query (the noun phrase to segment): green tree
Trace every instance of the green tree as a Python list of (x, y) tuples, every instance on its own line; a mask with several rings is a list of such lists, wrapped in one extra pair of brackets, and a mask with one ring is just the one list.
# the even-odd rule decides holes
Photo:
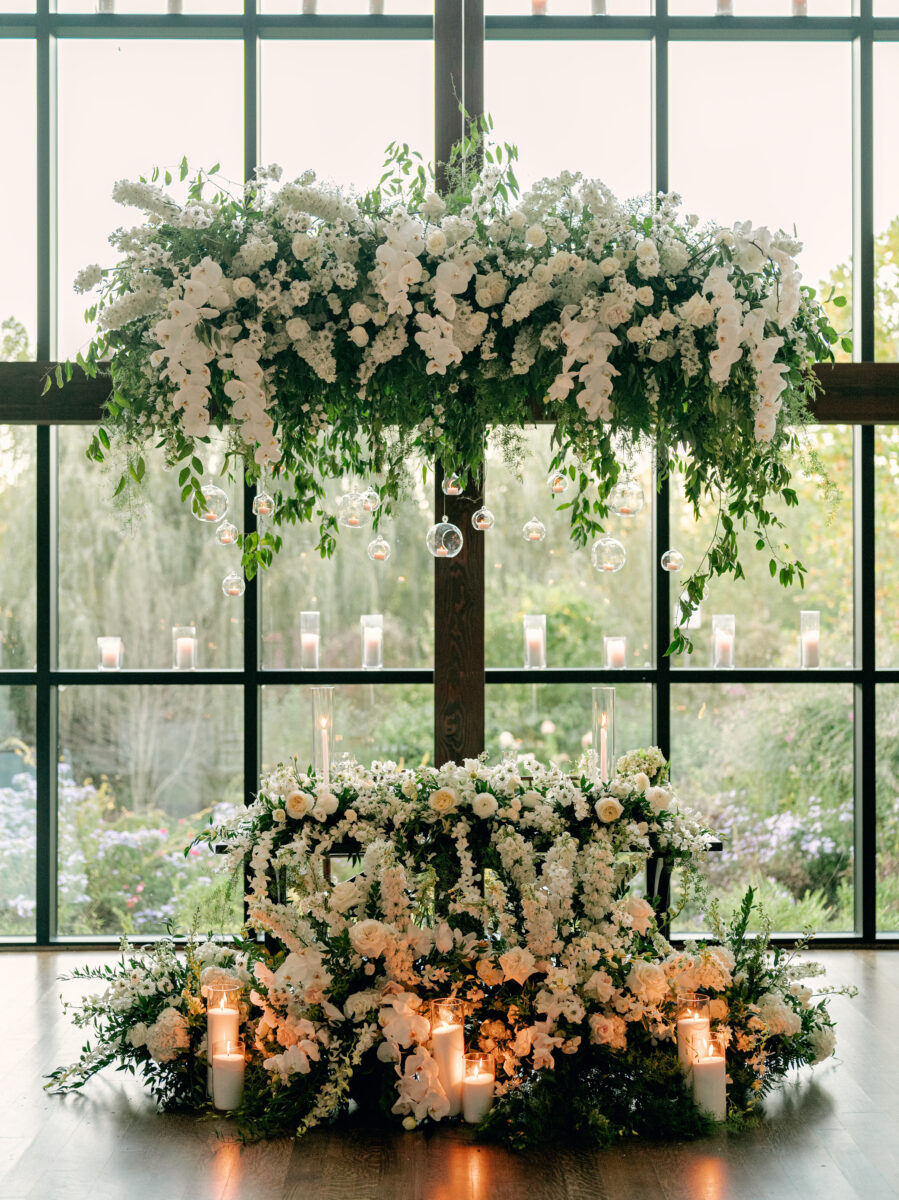
[[(899, 214), (882, 233), (876, 235), (874, 249), (875, 285), (875, 361), (899, 361)], [(820, 294), (830, 298), (824, 303), (832, 325), (841, 334), (849, 334), (852, 320), (852, 260), (847, 264), (838, 264), (820, 285)], [(837, 353), (837, 361), (850, 361), (850, 354), (841, 350)], [(841, 295), (848, 302), (840, 308), (832, 301)]]
[(31, 350), (29, 336), (25, 326), (15, 318), (11, 316), (0, 322), (0, 361), (15, 362), (31, 361), (33, 357)]

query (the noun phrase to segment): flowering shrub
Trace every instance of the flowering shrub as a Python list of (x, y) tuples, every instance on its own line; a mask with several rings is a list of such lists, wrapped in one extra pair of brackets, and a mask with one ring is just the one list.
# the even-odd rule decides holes
[[(729, 1041), (733, 1105), (746, 1108), (794, 1063), (813, 1061), (827, 1051), (831, 1028), (826, 1006), (794, 986), (801, 972), (767, 956), (767, 940), (744, 946), (746, 923), (722, 930), (722, 945), (692, 945), (679, 954), (661, 937), (654, 908), (633, 886), (652, 854), (694, 872), (712, 838), (664, 782), (668, 768), (656, 749), (625, 756), (608, 784), (536, 765), (531, 779), (477, 760), (414, 771), (376, 762), (369, 772), (345, 759), (326, 783), (287, 763), (264, 777), (258, 798), (247, 811), (205, 833), (202, 840), (227, 843), (232, 871), (248, 871), (249, 926), (267, 935), (268, 951), (253, 943), (238, 964), (249, 981), (243, 1036), (248, 1048), (247, 1086), (238, 1118), (252, 1135), (303, 1131), (346, 1110), (351, 1098), (401, 1119), (408, 1128), (447, 1116), (449, 1105), (433, 1055), (426, 1001), (451, 995), (464, 1003), (466, 1043), (494, 1057), (497, 1101), (485, 1128), (520, 1146), (565, 1126), (601, 1143), (624, 1131), (693, 1134), (705, 1128), (704, 1117), (689, 1103), (673, 1043), (677, 991), (706, 991), (718, 1031)], [(118, 1024), (111, 1042), (106, 1013), (131, 994), (125, 971), (111, 974), (108, 996), (88, 1001), (83, 1021), (97, 1023), (108, 1056), (115, 1036), (124, 1057), (173, 1063), (201, 1053), (191, 1022), (196, 986), (180, 985), (184, 998), (162, 1025), (156, 1008), (139, 1018), (137, 1034)], [(335, 856), (350, 857), (356, 873), (335, 883), (329, 866)], [(88, 1074), (110, 1059), (89, 1049), (83, 1064)], [(69, 1075), (57, 1073), (53, 1082), (68, 1087)]]
[[(483, 462), (487, 426), (521, 428), (537, 415), (555, 421), (557, 451), (551, 465), (576, 481), (570, 508), (572, 537), (581, 545), (600, 529), (620, 469), (616, 453), (651, 437), (663, 476), (676, 463), (685, 471), (687, 497), (697, 510), (711, 495), (723, 512), (716, 539), (686, 590), (690, 605), (698, 600), (708, 573), (740, 572), (735, 529), (749, 525), (762, 549), (777, 518), (767, 502), (775, 495), (795, 504), (786, 457), (815, 387), (811, 364), (830, 357), (836, 334), (796, 269), (796, 240), (747, 223), (728, 230), (680, 216), (677, 195), (620, 203), (602, 183), (569, 173), (542, 181), (519, 200), (513, 168), (515, 149), (484, 147), (479, 134), (453, 151), (445, 199), (403, 148), (392, 147), (380, 185), (360, 197), (318, 183), (312, 171), (276, 189), (280, 168), (262, 171), (236, 196), (201, 171), (181, 206), (155, 182), (118, 182), (113, 197), (145, 213), (145, 224), (112, 235), (124, 258), (113, 268), (88, 267), (75, 286), (101, 289), (88, 317), (99, 316), (100, 332), (81, 363), (92, 374), (104, 359), (114, 392), (91, 454), (100, 461), (113, 443), (126, 448), (129, 461), (120, 486), (143, 478), (147, 445), (163, 444), (185, 499), (202, 512), (203, 445), (215, 429), (225, 432), (233, 465), (253, 479), (271, 467), (294, 485), (278, 495), (275, 521), (320, 519), (322, 553), (332, 552), (337, 521), (323, 509), (323, 479), (338, 475), (376, 476), (384, 513), (400, 493), (410, 453), (472, 478)], [(243, 540), (247, 570), (269, 563), (279, 539), (255, 534)], [(791, 583), (800, 565), (784, 562), (780, 580)]]

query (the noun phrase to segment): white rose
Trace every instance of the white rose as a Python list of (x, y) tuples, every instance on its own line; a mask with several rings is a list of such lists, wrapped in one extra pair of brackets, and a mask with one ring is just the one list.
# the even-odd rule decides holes
[(435, 220), (440, 218), (445, 211), (446, 206), (444, 200), (436, 193), (431, 192), (426, 196), (421, 210), (423, 215), (429, 220)]
[(435, 230), (429, 236), (427, 242), (427, 248), (430, 254), (437, 256), (442, 255), (446, 249), (447, 243), (446, 235), (441, 230)]
[(371, 311), (365, 303), (355, 302), (349, 308), (348, 313), (350, 320), (355, 324), (362, 324), (370, 320), (372, 316)]
[(593, 973), (584, 985), (584, 991), (601, 1003), (606, 1003), (612, 996), (614, 989), (614, 984), (612, 978), (606, 971), (600, 970)]
[(517, 231), (522, 229), (526, 225), (526, 220), (524, 216), (521, 212), (516, 210), (511, 213), (509, 217), (509, 224), (512, 229)]
[(811, 1063), (818, 1063), (831, 1056), (835, 1048), (835, 1030), (830, 1026), (823, 1026), (813, 1030), (810, 1037), (814, 1055)]
[(710, 1000), (709, 1010), (711, 1019), (717, 1021), (722, 1021), (726, 1019), (729, 1011), (727, 1003), (724, 999), (716, 997)]
[(659, 965), (638, 958), (632, 965), (626, 980), (626, 985), (637, 998), (646, 1004), (657, 1005), (665, 998), (668, 990), (668, 981), (664, 971)]
[(542, 247), (547, 241), (547, 235), (544, 229), (540, 225), (535, 225), (528, 228), (525, 234), (525, 238), (528, 243), (538, 249)]
[(418, 784), (414, 777), (406, 777), (401, 784), (401, 790), (404, 796), (410, 799), (415, 799), (418, 794)]
[(143, 1047), (147, 1041), (148, 1026), (142, 1022), (137, 1022), (134, 1026), (130, 1028), (126, 1036), (126, 1039), (132, 1047), (137, 1048)]
[(636, 290), (636, 298), (639, 303), (644, 306), (652, 306), (654, 299), (654, 293), (652, 288), (648, 286), (642, 286)]
[(599, 820), (605, 823), (609, 823), (619, 818), (623, 811), (623, 807), (619, 801), (611, 797), (600, 799), (595, 805), (596, 814)]
[(499, 957), (499, 963), (506, 980), (511, 980), (523, 985), (526, 981), (536, 970), (536, 961), (533, 954), (526, 947), (516, 946), (507, 951)]
[(272, 814), (275, 821), (279, 823), (284, 823), (286, 819), (286, 811), (282, 808), (275, 808)]
[(496, 799), (489, 793), (479, 793), (472, 801), (472, 809), (476, 815), (482, 818), (487, 818), (491, 816), (496, 812), (498, 805)]
[(295, 317), (288, 321), (285, 326), (285, 330), (289, 338), (294, 341), (302, 341), (308, 336), (310, 329), (308, 322), (303, 317)]
[(329, 791), (322, 790), (317, 793), (316, 801), (312, 813), (313, 817), (319, 820), (324, 820), (327, 816), (331, 815), (337, 810), (339, 802), (337, 797)]
[(231, 282), (231, 287), (236, 298), (243, 299), (248, 298), (254, 294), (256, 290), (255, 283), (248, 277), (242, 276), (235, 279)]
[(651, 787), (646, 792), (646, 798), (653, 812), (658, 814), (667, 809), (672, 797), (670, 793), (664, 788), (660, 787)]
[(359, 891), (355, 880), (348, 880), (334, 885), (330, 898), (331, 909), (341, 913), (345, 912), (356, 904), (359, 898)]
[(664, 361), (668, 356), (668, 348), (667, 343), (660, 341), (656, 341), (650, 346), (649, 355), (650, 360), (658, 363)]
[(650, 239), (643, 239), (636, 245), (635, 250), (638, 257), (643, 258), (653, 258), (658, 256), (658, 251), (654, 242)]
[(369, 340), (369, 336), (364, 327), (358, 325), (349, 330), (348, 335), (350, 339), (357, 347), (361, 348), (368, 344)]
[(654, 920), (655, 914), (654, 909), (644, 898), (636, 896), (629, 897), (625, 906), (626, 912), (631, 916), (633, 929), (639, 934), (645, 934)]
[(599, 267), (605, 277), (610, 277), (616, 273), (620, 268), (620, 261), (617, 257), (611, 256), (600, 260)]
[(433, 792), (428, 801), (430, 807), (436, 812), (442, 815), (452, 812), (458, 805), (460, 798), (458, 793), (454, 788), (444, 787)]
[(300, 819), (310, 812), (314, 806), (313, 798), (307, 793), (299, 791), (292, 791), (286, 798), (284, 806), (288, 816), (294, 819)]
[(294, 254), (297, 259), (304, 260), (310, 256), (313, 252), (315, 245), (314, 239), (307, 234), (302, 232), (297, 232), (292, 239), (292, 249)]
[(374, 958), (382, 954), (388, 942), (388, 932), (380, 921), (372, 919), (365, 919), (355, 924), (350, 928), (349, 935), (351, 943), (356, 952), (365, 957)]
[(521, 800), (522, 806), (531, 809), (536, 808), (544, 802), (543, 797), (537, 791), (529, 790), (522, 795)]
[(650, 786), (650, 780), (648, 776), (645, 772), (638, 772), (634, 777), (634, 785), (636, 790), (645, 794)]

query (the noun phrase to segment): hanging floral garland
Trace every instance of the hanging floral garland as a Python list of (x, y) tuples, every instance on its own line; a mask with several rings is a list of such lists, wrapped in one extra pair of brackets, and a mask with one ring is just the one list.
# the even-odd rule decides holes
[[(110, 239), (124, 257), (112, 268), (88, 267), (75, 286), (101, 289), (87, 315), (101, 330), (79, 361), (89, 374), (108, 373), (113, 393), (89, 454), (99, 462), (118, 447), (127, 454), (119, 489), (143, 479), (148, 447), (162, 446), (185, 500), (202, 511), (205, 446), (216, 430), (227, 435), (227, 470), (257, 481), (270, 471), (279, 478), (272, 523), (319, 520), (321, 554), (332, 553), (339, 519), (325, 504), (326, 480), (349, 475), (377, 481), (375, 525), (402, 495), (415, 454), (464, 480), (479, 476), (492, 430), (513, 458), (521, 454), (520, 430), (539, 419), (554, 422), (551, 476), (569, 483), (560, 507), (569, 509), (572, 539), (583, 546), (601, 534), (626, 457), (641, 442), (653, 444), (660, 477), (677, 468), (695, 512), (712, 501), (721, 514), (710, 550), (684, 586), (684, 621), (700, 599), (709, 575), (741, 574), (736, 532), (743, 526), (777, 560), (782, 584), (802, 576), (802, 567), (769, 544), (776, 497), (795, 505), (789, 465), (816, 386), (812, 365), (831, 358), (836, 333), (795, 267), (796, 240), (746, 223), (730, 230), (681, 216), (676, 194), (620, 203), (603, 183), (566, 172), (518, 197), (513, 146), (491, 148), (479, 132), (454, 149), (442, 197), (425, 165), (404, 146), (391, 146), (379, 186), (359, 197), (317, 182), (312, 171), (279, 187), (280, 168), (265, 169), (234, 195), (212, 173), (195, 176), (182, 206), (153, 179), (116, 184), (114, 198), (147, 214), (145, 222)], [(241, 539), (246, 573), (269, 564), (281, 541), (271, 527)]]

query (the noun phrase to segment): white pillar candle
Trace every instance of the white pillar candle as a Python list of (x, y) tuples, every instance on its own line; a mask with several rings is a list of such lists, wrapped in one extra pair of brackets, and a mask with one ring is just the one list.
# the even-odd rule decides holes
[(734, 11), (733, 0), (717, 0), (717, 15), (733, 15)]
[(235, 1046), (239, 1040), (239, 1025), (240, 1015), (238, 1009), (227, 1005), (226, 997), (222, 995), (219, 1000), (209, 1005), (207, 1009), (207, 1046), (211, 1049), (229, 1042)]
[(183, 0), (168, 0), (167, 7), (168, 14), (178, 15), (183, 13)]
[(691, 1076), (694, 1101), (698, 1107), (704, 1110), (716, 1121), (720, 1122), (726, 1120), (726, 1062), (723, 1054), (703, 1054), (693, 1059)]
[(714, 668), (729, 669), (735, 668), (735, 620), (733, 614), (714, 614), (712, 620), (712, 664)]
[(546, 619), (545, 614), (526, 614), (523, 619), (525, 652), (524, 666), (528, 669), (544, 669), (546, 665)]
[(327, 724), (323, 723), (320, 728), (322, 763), (322, 770), (324, 789), (329, 791), (330, 783), (330, 753), (329, 736)]
[(592, 15), (606, 15), (606, 0), (592, 0)]
[(608, 738), (607, 721), (604, 713), (600, 730), (600, 777), (603, 782), (608, 782), (609, 778), (608, 745)]
[(792, 9), (792, 15), (798, 17), (808, 17), (808, 0), (793, 0)]
[(706, 1017), (685, 1016), (677, 1019), (677, 1039), (678, 1057), (681, 1064), (688, 1074), (696, 1056), (704, 1057), (707, 1053), (710, 1034), (710, 1022)]
[(383, 616), (378, 614), (369, 614), (361, 617), (362, 640), (362, 669), (379, 669), (383, 667)]
[(384, 0), (369, 0), (369, 9), (370, 15), (383, 15), (384, 11)]
[(214, 1052), (212, 1058), (213, 1080), (213, 1104), (216, 1109), (222, 1111), (230, 1111), (238, 1108), (241, 1102), (244, 1082), (245, 1062), (242, 1044), (238, 1042), (226, 1042), (224, 1052)]
[(623, 669), (626, 665), (626, 647), (627, 641), (626, 637), (614, 636), (604, 637), (606, 664), (606, 669)]
[(463, 1082), (462, 1097), (462, 1114), (465, 1122), (475, 1124), (480, 1122), (493, 1105), (494, 1093), (494, 1076), (486, 1071), (482, 1071), (475, 1074), (466, 1074)]
[(118, 637), (98, 637), (97, 641), (100, 655), (99, 667), (103, 670), (117, 670), (121, 668), (122, 662), (122, 639)]
[(438, 1070), (438, 1077), (449, 1102), (448, 1116), (456, 1116), (462, 1111), (462, 1092), (465, 1067), (463, 1008), (462, 1002), (455, 998), (430, 1001), (431, 1053)]
[(183, 636), (176, 639), (175, 644), (175, 662), (176, 668), (182, 670), (193, 669), (195, 655), (196, 639), (192, 637), (185, 637)]
[(819, 667), (819, 630), (807, 630), (801, 634), (801, 667), (808, 669)]
[(819, 667), (820, 663), (819, 649), (820, 645), (820, 612), (816, 610), (803, 610), (800, 614), (800, 667), (804, 669), (815, 669)]
[(547, 0), (532, 0), (532, 15), (539, 16), (546, 15), (547, 7)]
[(319, 639), (320, 635), (316, 633), (301, 633), (301, 660), (303, 669), (317, 669), (319, 657)]

